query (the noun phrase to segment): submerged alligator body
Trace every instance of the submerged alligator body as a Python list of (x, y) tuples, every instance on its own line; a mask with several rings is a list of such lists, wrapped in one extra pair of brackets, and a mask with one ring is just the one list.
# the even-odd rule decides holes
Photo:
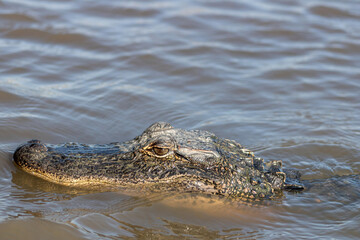
[(286, 173), (281, 170), (282, 165), (281, 161), (272, 161), (265, 163), (262, 158), (255, 157), (253, 153), (234, 141), (217, 137), (213, 134), (206, 131), (194, 130), (189, 131), (174, 128), (168, 123), (158, 122), (146, 129), (141, 135), (130, 141), (122, 143), (112, 143), (104, 145), (90, 145), (70, 143), (56, 145), (50, 144), (44, 144), (37, 140), (32, 140), (18, 148), (13, 155), (15, 163), (27, 172), (50, 181), (65, 185), (77, 186), (96, 185), (107, 185), (128, 188), (138, 188), (165, 191), (201, 192), (250, 199), (267, 199), (276, 197), (278, 192), (284, 190), (300, 190), (304, 189), (296, 180), (292, 182), (287, 179)]

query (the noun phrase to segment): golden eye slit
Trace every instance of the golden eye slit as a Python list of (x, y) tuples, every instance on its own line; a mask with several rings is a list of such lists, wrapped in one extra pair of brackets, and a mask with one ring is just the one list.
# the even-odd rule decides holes
[(154, 154), (159, 155), (157, 156), (162, 156), (166, 155), (169, 151), (169, 150), (170, 149), (166, 148), (153, 147), (152, 149)]

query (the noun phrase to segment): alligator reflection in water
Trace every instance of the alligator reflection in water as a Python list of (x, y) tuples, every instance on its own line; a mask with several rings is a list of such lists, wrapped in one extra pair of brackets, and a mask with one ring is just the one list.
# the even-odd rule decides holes
[[(105, 145), (89, 145), (73, 143), (69, 143), (58, 145), (44, 144), (37, 140), (32, 140), (18, 148), (14, 154), (14, 162), (26, 171), (47, 180), (65, 185), (75, 186), (104, 185), (128, 188), (139, 188), (155, 191), (176, 191), (208, 193), (248, 199), (267, 199), (277, 197), (282, 190), (301, 190), (305, 187), (298, 183), (299, 174), (295, 171), (287, 172), (281, 170), (282, 165), (281, 161), (272, 161), (264, 163), (263, 159), (254, 156), (252, 152), (244, 148), (238, 143), (231, 140), (218, 138), (214, 134), (204, 131), (175, 129), (169, 123), (158, 122), (146, 129), (143, 134), (130, 141), (122, 143), (112, 143)], [(290, 174), (294, 179), (289, 179)]]

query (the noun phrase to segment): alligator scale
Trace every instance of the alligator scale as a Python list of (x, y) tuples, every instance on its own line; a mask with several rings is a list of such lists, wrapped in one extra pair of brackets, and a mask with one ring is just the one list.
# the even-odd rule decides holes
[(266, 163), (235, 141), (219, 138), (207, 131), (193, 130), (189, 131), (174, 128), (168, 123), (158, 122), (146, 129), (141, 135), (130, 141), (122, 143), (112, 143), (104, 145), (90, 145), (74, 143), (58, 144), (44, 144), (37, 140), (32, 140), (18, 148), (13, 155), (15, 163), (27, 172), (50, 181), (64, 185), (79, 186), (108, 185), (134, 189), (138, 187), (144, 189), (168, 191), (201, 192), (236, 197), (253, 199), (274, 198), (278, 192), (285, 190), (302, 190), (303, 186), (287, 178), (287, 174), (281, 170), (282, 161), (271, 161)]

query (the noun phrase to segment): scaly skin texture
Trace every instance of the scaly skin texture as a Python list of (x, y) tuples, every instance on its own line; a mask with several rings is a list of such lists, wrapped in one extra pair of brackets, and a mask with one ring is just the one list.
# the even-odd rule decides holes
[(14, 154), (14, 162), (25, 171), (53, 182), (65, 185), (79, 186), (107, 185), (128, 188), (140, 188), (155, 191), (172, 191), (201, 192), (250, 199), (257, 199), (272, 198), (283, 189), (299, 190), (303, 189), (302, 185), (285, 183), (286, 175), (281, 169), (282, 161), (273, 161), (266, 163), (260, 158), (255, 157), (253, 153), (234, 141), (226, 139), (220, 139), (213, 134), (205, 131), (194, 130), (190, 131), (174, 128), (168, 123), (158, 122), (146, 129), (143, 134), (130, 141), (122, 143), (112, 143), (104, 145), (90, 145), (74, 143), (69, 143), (56, 145), (50, 144), (44, 144), (37, 140), (32, 140), (18, 148)]

